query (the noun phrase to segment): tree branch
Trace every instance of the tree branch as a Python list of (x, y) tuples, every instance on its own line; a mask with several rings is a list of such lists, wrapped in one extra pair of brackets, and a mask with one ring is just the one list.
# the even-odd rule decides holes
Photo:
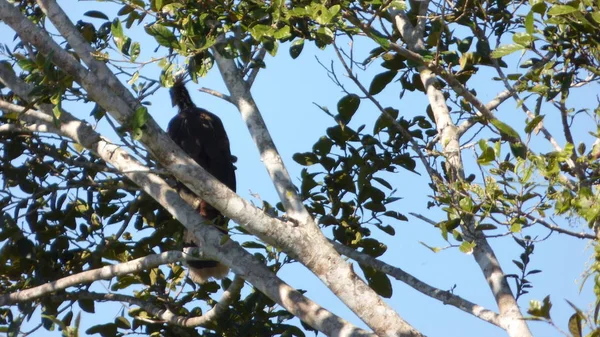
[(242, 79), (241, 74), (234, 61), (224, 57), (215, 49), (212, 50), (219, 69), (225, 83), (230, 93), (231, 101), (239, 110), (261, 155), (261, 159), (266, 168), (289, 217), (293, 218), (299, 221), (302, 225), (311, 223), (315, 222), (305, 208), (292, 182), (288, 172), (278, 151), (272, 139), (260, 112), (250, 93), (247, 83)]
[[(51, 105), (41, 105), (43, 112), (28, 110), (21, 113), (21, 119), (31, 124), (44, 124), (48, 130), (73, 139), (122, 172), (130, 172), (125, 175), (159, 203), (197, 237), (198, 243), (207, 255), (231, 267), (234, 272), (250, 282), (258, 289), (293, 314), (316, 329), (328, 335), (351, 336), (373, 336), (367, 332), (357, 328), (313, 302), (275, 276), (266, 266), (231, 239), (221, 245), (221, 233), (211, 226), (202, 225), (205, 221), (194, 208), (181, 199), (178, 192), (170, 187), (161, 177), (151, 173), (141, 172), (144, 166), (122, 149), (97, 133), (89, 124), (81, 122), (65, 111), (62, 112), (58, 125), (55, 126)], [(5, 67), (0, 67), (0, 80), (22, 98), (29, 100), (28, 92), (32, 89)], [(281, 222), (260, 212), (258, 217), (251, 219), (256, 222), (265, 221), (260, 224), (269, 230), (283, 226)], [(242, 208), (237, 211), (247, 216), (255, 212), (255, 208), (249, 205), (247, 209)], [(225, 192), (232, 193), (232, 199), (239, 197), (228, 189), (224, 188)], [(2, 12), (2, 4), (4, 0), (0, 0), (0, 17)], [(293, 236), (291, 240), (302, 240)]]
[(231, 98), (231, 97), (218, 91), (211, 89), (203, 87), (197, 90), (199, 90), (199, 91), (210, 94), (211, 95), (224, 100), (227, 102), (232, 103)]
[[(65, 289), (69, 287), (92, 282), (99, 280), (107, 280), (117, 276), (130, 274), (139, 272), (143, 270), (154, 268), (161, 265), (178, 262), (186, 260), (186, 253), (179, 251), (168, 251), (163, 253), (150, 255), (120, 264), (107, 266), (100, 268), (83, 272), (62, 278), (39, 286), (13, 293), (7, 294), (0, 296), (0, 306), (15, 304), (34, 300), (43, 296)], [(198, 251), (199, 256), (204, 256), (204, 252)]]
[[(259, 111), (252, 97), (248, 87), (241, 77), (238, 69), (233, 60), (225, 58), (215, 50), (214, 56), (223, 78), (229, 90), (232, 99), (245, 121), (258, 149), (261, 154), (261, 158), (278, 192), (280, 199), (289, 215), (300, 221), (300, 226), (294, 227), (294, 232), (303, 232), (302, 236), (290, 244), (286, 245), (288, 254), (299, 261), (312, 271), (327, 286), (355, 313), (371, 328), (379, 335), (390, 336), (420, 336), (421, 334), (406, 322), (369, 287), (362, 279), (358, 277), (350, 267), (333, 248), (317, 226), (312, 217), (305, 208), (277, 151)], [(372, 314), (377, 311), (377, 315)]]
[[(247, 85), (250, 89), (251, 88), (261, 68), (262, 67), (256, 66), (251, 71), (246, 80)], [(266, 49), (263, 47), (261, 47), (256, 58), (257, 59), (261, 61), (263, 61), (265, 56), (266, 56)]]
[(444, 304), (453, 306), (482, 320), (502, 328), (500, 316), (492, 311), (471, 302), (456, 295), (449, 291), (443, 291), (427, 284), (399, 268), (390, 265), (377, 259), (336, 242), (331, 241), (335, 249), (340, 253), (354, 260), (359, 263), (373, 268), (379, 271), (389, 275), (400, 281), (405, 283), (414, 289), (429, 297), (439, 300)]
[[(150, 116), (147, 120), (141, 141), (159, 163), (201, 198), (263, 241), (280, 248), (309, 268), (345, 303), (377, 333), (383, 335), (419, 336), (420, 334), (409, 325), (367, 285), (357, 277), (349, 266), (326, 240), (301, 202), (268, 134), (261, 117), (233, 61), (225, 59), (216, 54), (217, 63), (226, 66), (221, 70), (233, 101), (237, 105), (248, 125), (261, 153), (261, 157), (268, 169), (289, 216), (308, 226), (292, 226), (269, 216), (230, 190), (191, 159), (165, 133)], [(195, 212), (171, 188), (164, 187), (164, 181), (156, 176), (135, 177), (127, 175), (181, 221), (206, 247), (220, 253), (221, 261), (299, 318), (321, 331), (347, 332), (348, 323), (332, 315), (305, 298), (278, 279), (274, 279), (269, 271), (257, 265), (257, 261), (246, 258), (247, 263), (242, 261), (243, 251), (233, 252), (240, 247), (225, 249), (233, 244), (231, 239), (226, 245), (218, 245), (220, 238), (217, 232), (209, 232), (197, 220)], [(110, 89), (92, 72), (86, 70), (54, 41), (5, 0), (0, 0), (0, 18), (18, 33), (21, 39), (32, 44), (55, 64), (72, 75), (91, 97), (122, 124), (126, 124), (135, 111), (136, 103), (124, 99), (119, 95), (130, 95), (129, 91), (119, 83), (112, 81)], [(75, 132), (78, 142), (90, 146), (108, 159), (114, 155), (86, 138), (79, 138)], [(73, 33), (61, 32), (72, 46), (77, 43), (69, 41), (79, 34), (69, 20), (59, 27)], [(129, 155), (115, 146), (107, 146), (118, 154), (114, 159), (132, 160)], [(112, 159), (112, 163), (120, 170), (130, 171), (125, 162), (117, 163)], [(314, 309), (324, 313), (316, 316)], [(168, 203), (185, 204), (178, 207)], [(122, 89), (114, 90), (113, 85)]]
[(540, 224), (550, 230), (553, 231), (575, 237), (575, 238), (595, 240), (599, 238), (595, 235), (583, 232), (576, 232), (564, 229), (559, 226), (554, 225), (550, 223), (545, 220), (526, 213), (519, 212), (524, 216), (531, 220)]
[(408, 140), (411, 146), (423, 164), (425, 169), (432, 180), (436, 180), (439, 176), (428, 163), (423, 151), (419, 148), (419, 144), (415, 140), (413, 136), (397, 121), (391, 116), (375, 98), (362, 84), (354, 74), (349, 66), (339, 51), (339, 49), (334, 42), (334, 49), (348, 76), (370, 101), (377, 107), (380, 112), (393, 126), (402, 136)]
[(184, 327), (205, 327), (214, 322), (229, 309), (229, 307), (239, 294), (244, 284), (244, 280), (240, 277), (236, 276), (230, 286), (223, 293), (219, 301), (211, 309), (201, 316), (193, 317), (179, 316), (168, 309), (159, 307), (150, 302), (142, 300), (132, 296), (110, 293), (100, 293), (84, 291), (66, 293), (67, 299), (87, 299), (97, 301), (114, 301), (123, 302), (140, 307), (145, 311), (156, 317), (163, 322), (173, 325)]
[[(420, 59), (419, 63), (424, 65), (417, 67), (432, 109), (444, 154), (447, 158), (446, 169), (451, 182), (464, 180), (464, 170), (461, 156), (458, 129), (452, 120), (442, 92), (434, 86), (437, 81), (436, 73), (449, 83), (457, 94), (462, 96), (479, 110), (487, 120), (495, 119), (493, 113), (461, 84), (458, 80), (434, 63), (425, 62), (422, 57), (414, 52), (424, 49), (423, 36), (413, 36), (414, 28), (405, 16), (397, 14), (394, 18), (395, 26), (403, 36), (412, 36), (413, 40), (407, 41), (410, 51), (398, 46), (391, 47), (399, 53), (410, 52), (411, 56)], [(502, 325), (511, 337), (522, 337), (531, 336), (529, 329), (523, 318), (515, 298), (512, 293), (500, 264), (493, 250), (484, 236), (474, 230), (474, 225), (472, 219), (466, 219), (463, 229), (463, 234), (467, 240), (473, 240), (476, 244), (473, 251), (473, 255), (485, 278), (495, 299), (502, 317)]]

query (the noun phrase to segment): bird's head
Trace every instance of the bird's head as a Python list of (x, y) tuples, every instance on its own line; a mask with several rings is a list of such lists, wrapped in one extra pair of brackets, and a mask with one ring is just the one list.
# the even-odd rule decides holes
[(173, 85), (170, 89), (170, 94), (172, 106), (177, 106), (183, 108), (186, 106), (193, 106), (193, 103), (189, 94), (185, 86), (185, 82), (184, 75), (178, 75), (175, 77), (175, 81)]

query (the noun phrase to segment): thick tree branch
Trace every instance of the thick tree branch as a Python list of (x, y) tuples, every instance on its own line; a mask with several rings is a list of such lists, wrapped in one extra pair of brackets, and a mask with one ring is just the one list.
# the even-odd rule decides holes
[(283, 203), (288, 213), (294, 215), (296, 220), (300, 220), (302, 225), (295, 227), (295, 230), (304, 232), (303, 236), (290, 245), (288, 253), (306, 266), (326, 285), (355, 313), (371, 328), (380, 336), (420, 336), (418, 332), (405, 321), (374, 292), (361, 278), (357, 277), (352, 269), (331, 246), (306, 210), (291, 181), (282, 160), (277, 151), (247, 85), (240, 76), (239, 70), (233, 61), (222, 56), (215, 50), (215, 59), (230, 93), (233, 102), (238, 107), (261, 154), (261, 158), (267, 169)]
[[(312, 270), (325, 284), (378, 334), (388, 336), (417, 336), (421, 335), (403, 320), (367, 285), (359, 278), (326, 240), (302, 204), (268, 135), (261, 133), (267, 130), (244, 83), (239, 77), (239, 72), (233, 63), (232, 67), (225, 66), (222, 73), (228, 85), (232, 99), (239, 108), (250, 127), (263, 159), (280, 193), (289, 215), (307, 226), (291, 226), (269, 216), (230, 190), (198, 165), (177, 146), (151, 118), (145, 123), (141, 141), (153, 155), (159, 163), (201, 198), (256, 236), (267, 243), (280, 248)], [(33, 24), (5, 0), (0, 0), (0, 18), (18, 33), (22, 40), (30, 43), (46, 56), (51, 55), (52, 62), (72, 75), (76, 81), (82, 85), (92, 99), (99, 104), (121, 123), (125, 124), (133, 114), (136, 103), (124, 100), (120, 95), (129, 95), (128, 90), (118, 83), (113, 84), (121, 87), (121, 91), (108, 89), (93, 72), (87, 71), (69, 54), (60, 48), (48, 35)], [(287, 286), (281, 285), (268, 289), (265, 282), (260, 280), (261, 273), (268, 280), (270, 275), (256, 266), (251, 274), (246, 274), (250, 265), (243, 266), (241, 260), (235, 260), (233, 251), (227, 251), (227, 256), (221, 255), (221, 262), (231, 266), (233, 270), (295, 315), (319, 330), (340, 331), (347, 323), (331, 323), (325, 326), (320, 317), (307, 314), (318, 307)], [(144, 178), (144, 182), (133, 179), (138, 185), (149, 189), (158, 188), (154, 191), (146, 191), (162, 204), (183, 223), (198, 236), (203, 235), (206, 226), (193, 226), (195, 218), (191, 215), (172, 205), (165, 206), (170, 202), (185, 202), (170, 195), (174, 190), (167, 189), (169, 200), (164, 200), (165, 194), (161, 183)], [(229, 243), (218, 248), (219, 236), (198, 238), (216, 251), (222, 251)], [(74, 26), (69, 22), (56, 29), (65, 29), (74, 34), (60, 33), (71, 39), (77, 34)], [(96, 144), (86, 143), (98, 151)], [(221, 59), (225, 65), (231, 60)], [(287, 290), (273, 291), (282, 287)]]
[(67, 299), (87, 299), (97, 301), (115, 301), (122, 302), (137, 306), (163, 322), (173, 325), (185, 327), (205, 327), (216, 321), (222, 315), (228, 310), (230, 305), (239, 295), (245, 281), (241, 277), (236, 276), (230, 286), (225, 290), (217, 304), (201, 316), (194, 317), (178, 316), (167, 308), (159, 307), (152, 303), (130, 296), (120, 294), (108, 293), (99, 293), (83, 291), (66, 293)]
[(427, 284), (401, 269), (390, 265), (377, 259), (336, 242), (331, 241), (337, 251), (361, 264), (368, 266), (391, 276), (425, 295), (438, 300), (447, 305), (453, 306), (480, 319), (497, 326), (502, 327), (499, 315), (492, 311), (471, 302), (456, 295), (449, 291), (444, 291)]
[[(417, 67), (428, 97), (434, 116), (444, 154), (447, 158), (446, 169), (451, 182), (464, 181), (464, 172), (459, 143), (459, 137), (456, 126), (452, 120), (442, 92), (434, 86), (437, 81), (436, 73), (450, 84), (457, 94), (462, 96), (479, 110), (487, 120), (495, 119), (493, 113), (470, 92), (455, 78), (437, 65), (420, 60), (421, 66)], [(474, 230), (472, 220), (467, 219), (463, 228), (463, 234), (467, 240), (473, 240), (476, 245), (473, 251), (473, 255), (481, 270), (494, 296), (502, 317), (502, 325), (511, 337), (522, 337), (531, 336), (529, 328), (525, 322), (498, 260), (494, 252), (485, 237)], [(406, 41), (411, 53), (424, 49), (423, 36), (414, 36), (414, 28), (405, 16), (400, 13), (394, 17), (395, 26), (403, 36), (411, 36), (411, 40)], [(391, 48), (401, 53), (407, 50), (399, 46)]]
[[(20, 119), (31, 124), (44, 124), (48, 129), (76, 141), (122, 172), (130, 172), (124, 174), (171, 213), (197, 237), (199, 245), (207, 255), (231, 267), (234, 272), (250, 282), (266, 295), (284, 307), (291, 313), (325, 334), (339, 336), (366, 336), (371, 335), (353, 326), (341, 318), (334, 315), (310, 300), (275, 276), (268, 268), (231, 239), (221, 245), (221, 235), (219, 231), (203, 224), (204, 220), (197, 211), (182, 199), (176, 190), (172, 189), (163, 179), (152, 173), (142, 172), (144, 167), (119, 146), (115, 145), (100, 135), (89, 125), (78, 120), (65, 111), (61, 114), (60, 123), (55, 127), (51, 105), (41, 105), (42, 109), (45, 113), (33, 110), (23, 111)], [(8, 69), (0, 67), (0, 80), (27, 101), (30, 87), (19, 79)], [(279, 220), (263, 215), (265, 226), (281, 226)], [(251, 207), (247, 212), (251, 212), (255, 208)], [(261, 221), (256, 217), (253, 221)]]
[(125, 100), (130, 107), (136, 107), (139, 103), (127, 88), (125, 88), (112, 71), (108, 68), (107, 64), (102, 61), (98, 60), (93, 56), (95, 51), (79, 32), (66, 14), (56, 2), (55, 0), (36, 0), (39, 6), (54, 26), (69, 43), (71, 47), (84, 62), (88, 67), (89, 71), (94, 74), (102, 83), (107, 83), (114, 93)]
[[(65, 289), (69, 287), (101, 280), (107, 280), (117, 276), (130, 274), (140, 272), (144, 270), (154, 268), (161, 265), (178, 262), (186, 260), (186, 253), (179, 251), (168, 251), (163, 253), (151, 255), (120, 264), (107, 266), (100, 268), (83, 272), (56, 280), (36, 287), (5, 295), (0, 296), (0, 306), (15, 304), (34, 300), (43, 296)], [(198, 254), (203, 255), (205, 254), (199, 251)]]
[(286, 211), (288, 216), (297, 220), (303, 225), (315, 222), (305, 208), (299, 196), (280, 155), (272, 139), (260, 112), (250, 93), (248, 84), (244, 81), (238, 68), (233, 60), (225, 58), (214, 48), (213, 53), (221, 74), (230, 94), (231, 101), (239, 110), (261, 155), (261, 159), (267, 170)]
[[(224, 214), (263, 240), (275, 246), (287, 246), (283, 243), (293, 243), (295, 238), (289, 238), (282, 234), (289, 233), (289, 225), (269, 216), (245, 200), (239, 197), (202, 168), (184, 153), (182, 149), (175, 144), (156, 123), (150, 116), (145, 126), (142, 140), (160, 164), (169, 171), (180, 181), (186, 184), (192, 191), (218, 209)], [(4, 0), (0, 0), (0, 19), (16, 30), (21, 38), (34, 44), (38, 50), (52, 56), (52, 61), (64, 70), (68, 72), (83, 85), (92, 98), (122, 123), (126, 123), (133, 113), (133, 109), (124, 102), (119, 96), (108, 90), (93, 73), (86, 70), (68, 53), (61, 48), (44, 32), (34, 25), (15, 8)], [(6, 80), (10, 80), (8, 85), (20, 96), (28, 100), (27, 94), (31, 88), (24, 83), (16, 79), (10, 69), (0, 68), (0, 73)], [(128, 91), (123, 86), (121, 91)]]

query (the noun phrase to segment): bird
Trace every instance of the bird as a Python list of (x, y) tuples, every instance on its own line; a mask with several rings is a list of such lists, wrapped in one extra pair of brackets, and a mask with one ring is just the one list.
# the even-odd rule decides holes
[[(169, 122), (167, 132), (170, 138), (178, 145), (199, 165), (229, 188), (235, 192), (236, 188), (236, 180), (234, 163), (236, 158), (231, 155), (230, 142), (221, 120), (218, 116), (194, 104), (186, 87), (183, 75), (175, 79), (174, 85), (170, 89), (172, 105), (178, 107), (178, 112)], [(211, 278), (222, 279), (229, 273), (229, 267), (217, 261), (201, 261), (197, 260), (185, 262), (190, 270), (189, 276), (195, 282), (201, 284), (205, 283)], [(226, 233), (227, 219), (216, 209), (208, 203), (202, 200), (197, 208), (199, 213), (224, 233)], [(186, 229), (183, 238), (185, 247), (197, 247), (194, 234)], [(178, 181), (177, 186), (179, 193), (193, 194), (190, 190)]]

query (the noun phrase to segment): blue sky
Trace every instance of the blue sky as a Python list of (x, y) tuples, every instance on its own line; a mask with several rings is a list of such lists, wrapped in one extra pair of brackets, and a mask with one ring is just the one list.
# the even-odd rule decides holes
[[(311, 150), (313, 144), (333, 123), (332, 119), (315, 106), (313, 102), (335, 111), (337, 102), (345, 94), (327, 78), (327, 72), (318, 64), (316, 57), (327, 65), (338, 59), (331, 48), (323, 51), (307, 43), (300, 57), (293, 61), (287, 51), (288, 45), (281, 45), (277, 57), (266, 56), (267, 68), (260, 72), (253, 87), (252, 92), (281, 155), (294, 181), (299, 184), (301, 166), (292, 160), (292, 154)], [(490, 291), (472, 256), (463, 254), (456, 249), (448, 249), (436, 254), (422, 245), (421, 241), (431, 246), (446, 246), (437, 229), (420, 220), (410, 217), (408, 222), (391, 222), (397, 233), (393, 238), (374, 229), (375, 237), (388, 245), (388, 250), (381, 259), (401, 268), (433, 286), (447, 291), (455, 286), (454, 293), (493, 310), (497, 310)], [(544, 271), (529, 278), (535, 287), (518, 302), (526, 309), (531, 298), (540, 300), (550, 293), (554, 305), (552, 315), (563, 330), (572, 311), (564, 299), (570, 300), (586, 311), (594, 300), (589, 281), (580, 296), (578, 292), (583, 273), (591, 262), (593, 249), (581, 240), (554, 235), (537, 245), (532, 260), (532, 268)], [(227, 102), (194, 90), (202, 86), (227, 93), (216, 66), (206, 78), (201, 79), (199, 86), (189, 82), (188, 87), (196, 104), (220, 116), (229, 135), (233, 154), (238, 157), (237, 168), (238, 194), (259, 204), (252, 193), (274, 204), (277, 196), (247, 129), (237, 110)], [(504, 331), (451, 307), (429, 298), (396, 281), (392, 281), (395, 295), (387, 301), (404, 319), (426, 335), (454, 337), (505, 336)], [(416, 212), (435, 220), (444, 220), (445, 216), (440, 210), (425, 208), (429, 193), (427, 176), (401, 171), (389, 179), (398, 190), (396, 195), (405, 198), (394, 204), (393, 209), (405, 214)], [(308, 290), (307, 296), (357, 325), (365, 327), (316, 277), (298, 266), (283, 268), (279, 276), (294, 287)], [(402, 116), (410, 117), (424, 114), (427, 101), (421, 93), (408, 94), (399, 100), (400, 83), (394, 83), (377, 96), (385, 105), (399, 109)], [(152, 104), (149, 108), (150, 113), (164, 128), (176, 111), (171, 106), (167, 89), (161, 89), (148, 99)], [(61, 1), (73, 21), (81, 19), (100, 25), (100, 20), (82, 17), (82, 13), (90, 9), (103, 10), (112, 18), (114, 5), (108, 3)], [(502, 238), (491, 241), (506, 273), (516, 273), (517, 269), (510, 261), (517, 258), (521, 251), (511, 238)], [(478, 92), (478, 97), (486, 103), (503, 89), (501, 83), (490, 81), (491, 71), (482, 67), (482, 74), (471, 84)], [(525, 116), (514, 101), (507, 101), (496, 114), (522, 132)], [(153, 54), (154, 42), (135, 28), (125, 33), (143, 44), (140, 60), (163, 56), (164, 48)], [(369, 131), (378, 114), (374, 106), (364, 100), (351, 126), (366, 124)], [(97, 310), (96, 317), (83, 315), (82, 324), (84, 329), (98, 322), (111, 321), (119, 312), (112, 310)], [(536, 336), (559, 336), (558, 332), (545, 324), (533, 322), (529, 325)], [(89, 119), (90, 106), (74, 104), (64, 107), (80, 118)], [(355, 43), (355, 55), (362, 60), (374, 46), (358, 39)], [(382, 71), (377, 62), (367, 72), (358, 74), (367, 87), (374, 75)], [(0, 23), (0, 42), (11, 44), (13, 33), (4, 25)], [(478, 173), (471, 154), (465, 151), (466, 172)], [(597, 94), (598, 86), (574, 93), (584, 102), (586, 97)], [(149, 65), (143, 74), (158, 79), (159, 68)], [(558, 126), (549, 122), (548, 127), (556, 136), (560, 135)], [(98, 131), (108, 133), (106, 123), (100, 123)], [(359, 93), (348, 80), (346, 89)], [(575, 137), (586, 134), (584, 129), (574, 131)], [(41, 330), (33, 336), (46, 336), (46, 331)], [(336, 66), (339, 76), (343, 74), (342, 66)], [(520, 71), (517, 67), (505, 71), (509, 73)], [(542, 139), (544, 151), (551, 151)]]

